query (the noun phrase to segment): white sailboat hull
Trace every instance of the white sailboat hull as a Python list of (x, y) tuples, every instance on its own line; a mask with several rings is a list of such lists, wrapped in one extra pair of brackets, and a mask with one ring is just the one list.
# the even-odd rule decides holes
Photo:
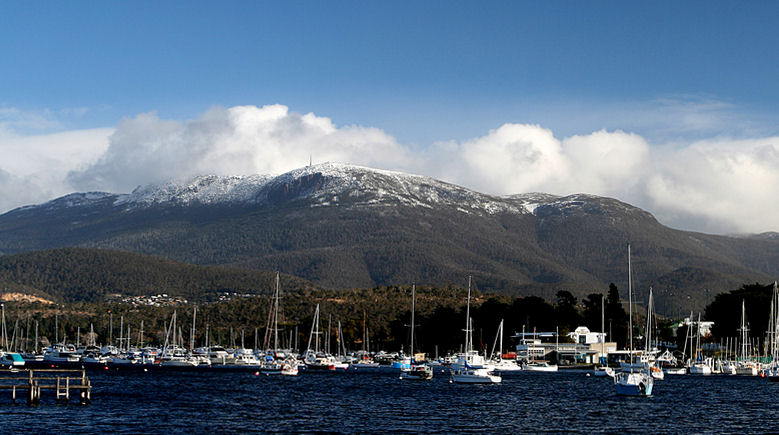
[(621, 372), (615, 378), (616, 393), (619, 395), (632, 396), (649, 396), (652, 394), (653, 384), (654, 383), (652, 377), (645, 373), (641, 372), (635, 372), (631, 373)]
[(523, 370), (527, 371), (542, 372), (558, 372), (558, 365), (552, 365), (544, 363), (540, 364), (535, 364), (531, 363), (524, 366)]
[(689, 367), (689, 374), (704, 375), (710, 375), (712, 371), (711, 372), (711, 368), (707, 365), (703, 364), (695, 364)]
[(613, 377), (616, 375), (615, 374), (614, 370), (610, 367), (604, 366), (602, 366), (597, 368), (593, 371), (593, 375), (596, 377)]
[(488, 384), (499, 383), (503, 380), (501, 377), (493, 374), (486, 369), (474, 369), (470, 370), (453, 371), (451, 375), (451, 381), (455, 383), (466, 384)]

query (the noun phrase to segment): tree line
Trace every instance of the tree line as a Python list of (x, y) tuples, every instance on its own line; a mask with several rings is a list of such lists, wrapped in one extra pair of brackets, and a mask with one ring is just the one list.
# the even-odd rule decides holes
[[(281, 302), (280, 335), (284, 346), (305, 350), (316, 305), (320, 305), (321, 315), (319, 327), (329, 339), (333, 352), (340, 343), (336, 332), (339, 321), (345, 346), (350, 351), (364, 348), (363, 337), (367, 329), (370, 350), (407, 351), (410, 342), (411, 286), (388, 286), (371, 289), (343, 290), (298, 290), (282, 292)], [(87, 332), (94, 328), (97, 342), (104, 344), (126, 335), (129, 326), (132, 344), (162, 344), (172, 315), (176, 310), (177, 322), (185, 342), (189, 343), (195, 304), (160, 307), (122, 303), (88, 302), (54, 304), (6, 302), (7, 331), (20, 339), (19, 343), (31, 343), (36, 323), (39, 337), (49, 342), (66, 337), (69, 342), (85, 342)], [(582, 325), (600, 332), (602, 300), (605, 305), (606, 330), (621, 346), (626, 341), (627, 317), (617, 287), (612, 284), (606, 294), (592, 293), (579, 302), (569, 291), (559, 291), (555, 301), (548, 301), (536, 296), (516, 297), (473, 292), (471, 304), (475, 344), (487, 351), (492, 344), (500, 321), (504, 320), (504, 349), (514, 345), (513, 332), (558, 331), (564, 341), (567, 333)], [(197, 304), (195, 345), (205, 345), (206, 324), (209, 332), (208, 343), (229, 346), (263, 347), (269, 326), (270, 310), (273, 302), (271, 295), (245, 295), (222, 302)], [(417, 286), (415, 350), (432, 355), (458, 351), (464, 341), (466, 290), (452, 286), (447, 287)], [(140, 337), (141, 320), (144, 330)]]

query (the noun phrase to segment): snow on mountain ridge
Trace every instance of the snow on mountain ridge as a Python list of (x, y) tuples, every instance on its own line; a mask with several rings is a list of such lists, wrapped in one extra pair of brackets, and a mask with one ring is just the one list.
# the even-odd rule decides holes
[(280, 175), (261, 175), (227, 176), (207, 175), (194, 177), (187, 180), (140, 186), (128, 194), (90, 193), (73, 194), (46, 203), (58, 206), (81, 206), (113, 195), (113, 206), (131, 209), (168, 204), (183, 206), (192, 205), (270, 204), (278, 200), (281, 191), (282, 200), (305, 198), (312, 202), (311, 207), (346, 206), (350, 207), (403, 205), (413, 207), (450, 207), (465, 213), (488, 214), (506, 213), (515, 214), (536, 214), (541, 206), (551, 206), (558, 208), (575, 207), (598, 197), (575, 195), (564, 197), (541, 193), (532, 193), (504, 196), (492, 196), (425, 176), (338, 163), (324, 163), (296, 169)]
[(264, 175), (238, 176), (221, 177), (214, 175), (199, 176), (184, 182), (169, 181), (165, 184), (140, 186), (131, 193), (126, 195), (121, 195), (115, 202), (115, 206), (128, 205), (147, 205), (169, 203), (184, 205), (196, 203), (205, 204), (213, 204), (251, 202), (272, 177)]

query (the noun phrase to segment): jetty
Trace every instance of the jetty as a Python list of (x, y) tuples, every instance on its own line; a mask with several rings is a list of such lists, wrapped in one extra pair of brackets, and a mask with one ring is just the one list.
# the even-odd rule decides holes
[(56, 401), (69, 401), (74, 394), (81, 404), (89, 404), (91, 400), (91, 383), (84, 369), (28, 369), (26, 370), (15, 370), (0, 372), (0, 390), (11, 390), (11, 398), (14, 404), (20, 393), (26, 395), (27, 405), (36, 405), (40, 403), (43, 391), (54, 390)]

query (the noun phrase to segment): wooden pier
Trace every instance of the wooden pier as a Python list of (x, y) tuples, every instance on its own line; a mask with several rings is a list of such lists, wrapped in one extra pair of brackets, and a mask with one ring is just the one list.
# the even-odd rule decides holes
[(42, 392), (46, 390), (54, 390), (56, 401), (69, 401), (72, 394), (78, 397), (80, 404), (89, 404), (91, 400), (91, 383), (84, 369), (28, 369), (30, 370), (7, 371), (0, 372), (0, 390), (10, 390), (12, 401), (15, 402), (19, 393), (25, 393), (28, 405), (40, 404)]

